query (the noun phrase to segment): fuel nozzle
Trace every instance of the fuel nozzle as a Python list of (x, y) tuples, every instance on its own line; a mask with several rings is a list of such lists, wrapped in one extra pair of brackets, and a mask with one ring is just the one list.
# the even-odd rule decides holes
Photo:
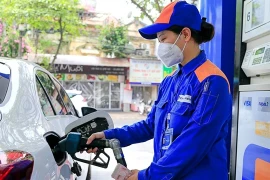
[(120, 145), (120, 143), (118, 139), (113, 139), (109, 140), (107, 139), (103, 139), (97, 140), (98, 139), (93, 140), (91, 144), (86, 144), (87, 140), (88, 139), (82, 138), (81, 141), (81, 148), (83, 148), (83, 150), (87, 150), (91, 148), (93, 148), (92, 149), (96, 147), (100, 149), (101, 148), (111, 148), (113, 151), (116, 161), (121, 164), (125, 166), (125, 167), (127, 166), (122, 149)]
[[(53, 153), (56, 153), (60, 151), (62, 152), (66, 152), (71, 155), (71, 157), (75, 160), (89, 164), (104, 168), (107, 168), (109, 163), (110, 159), (109, 155), (103, 150), (106, 148), (111, 148), (113, 151), (116, 161), (126, 167), (127, 166), (120, 144), (119, 140), (115, 139), (107, 140), (109, 139), (96, 139), (89, 144), (86, 144), (87, 140), (87, 138), (82, 138), (81, 133), (71, 132), (66, 136), (59, 141), (58, 143), (52, 150)], [(91, 161), (83, 159), (77, 158), (75, 154), (78, 152), (90, 149), (91, 148), (95, 148), (97, 147), (98, 149), (96, 155)], [(102, 153), (107, 159), (105, 162), (100, 156)]]
[(110, 148), (112, 149), (117, 162), (118, 163), (122, 164), (123, 166), (127, 167), (127, 166), (124, 156), (122, 149), (120, 145), (120, 143), (118, 139), (111, 139), (110, 141), (109, 139)]
[[(109, 155), (104, 151), (104, 147), (105, 148), (109, 147), (109, 140), (104, 140), (98, 139), (94, 140), (91, 144), (86, 144), (87, 140), (87, 138), (83, 138), (80, 133), (75, 132), (71, 132), (61, 139), (58, 143), (52, 150), (53, 153), (56, 153), (60, 151), (62, 152), (66, 152), (71, 155), (71, 157), (75, 160), (85, 163), (104, 168), (107, 168), (109, 163), (110, 159)], [(76, 153), (82, 151), (87, 150), (91, 148), (95, 148), (96, 146), (98, 150), (95, 157), (91, 160), (79, 159), (81, 158), (76, 157)], [(102, 154), (104, 155), (106, 159), (100, 157), (101, 153)]]

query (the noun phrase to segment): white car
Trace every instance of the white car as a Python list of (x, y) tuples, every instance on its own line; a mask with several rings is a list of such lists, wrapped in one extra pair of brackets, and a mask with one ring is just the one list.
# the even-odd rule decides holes
[(88, 107), (87, 102), (87, 100), (81, 95), (82, 93), (82, 91), (74, 90), (66, 90), (66, 91), (72, 102), (74, 106), (78, 113), (79, 117), (82, 117), (82, 107)]
[[(58, 144), (60, 138), (66, 135), (70, 132), (80, 132), (84, 137), (88, 137), (90, 132), (91, 133), (113, 127), (112, 121), (107, 113), (98, 111), (90, 114), (84, 113), (85, 117), (79, 118), (66, 92), (60, 84), (49, 72), (37, 65), (26, 61), (18, 60), (13, 60), (5, 58), (0, 58), (0, 180), (11, 179), (35, 179), (39, 180), (44, 179), (90, 179), (89, 172), (90, 165), (85, 163), (79, 163), (82, 168), (82, 173), (79, 177), (74, 173), (74, 167), (78, 167), (77, 166), (71, 155), (66, 152), (54, 151), (54, 147)], [(90, 155), (86, 153), (76, 153), (80, 159), (90, 160)], [(105, 119), (106, 123), (101, 127), (98, 126), (98, 119)], [(93, 123), (95, 123), (95, 128), (99, 127), (99, 129), (91, 128)]]

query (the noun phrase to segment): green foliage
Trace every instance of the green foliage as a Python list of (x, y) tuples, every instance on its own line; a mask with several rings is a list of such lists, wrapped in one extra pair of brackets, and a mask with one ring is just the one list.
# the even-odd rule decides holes
[(99, 43), (97, 47), (96, 45), (96, 48), (107, 55), (111, 55), (113, 54), (118, 58), (126, 57), (125, 51), (126, 49), (126, 45), (128, 44), (127, 31), (126, 27), (124, 26), (115, 27), (114, 24), (109, 24), (111, 25), (103, 26), (99, 26), (97, 27), (100, 33), (98, 39), (99, 39)]
[(42, 57), (42, 63), (41, 61), (40, 66), (44, 68), (49, 71), (50, 71), (50, 58), (48, 57)]
[(40, 39), (39, 45), (40, 47), (40, 49), (46, 49), (50, 47), (55, 45), (56, 44), (51, 41), (52, 40), (47, 39)]
[(5, 23), (9, 25), (17, 24), (28, 24), (32, 30), (38, 30), (42, 32), (52, 29), (60, 34), (59, 43), (56, 49), (54, 58), (52, 64), (53, 64), (61, 47), (62, 43), (67, 36), (71, 37), (80, 35), (81, 32), (84, 28), (80, 19), (78, 15), (79, 10), (79, 0), (0, 0), (0, 8), (1, 10), (0, 17)]
[(45, 38), (41, 36), (39, 40), (38, 49), (38, 53), (52, 54), (52, 53), (56, 51), (57, 47), (57, 43), (56, 43), (51, 40), (47, 38)]
[[(34, 47), (33, 50), (34, 53), (41, 54), (54, 54), (56, 51), (58, 46), (58, 42), (54, 40), (56, 38), (49, 37), (44, 33), (40, 33), (38, 38), (36, 37), (32, 38), (32, 36), (29, 40), (30, 44), (31, 42), (31, 47)], [(69, 43), (65, 41), (62, 41), (60, 49), (59, 54), (63, 54), (67, 53), (67, 51)], [(65, 40), (67, 39), (66, 37)]]
[(5, 21), (5, 23), (10, 24), (14, 23), (19, 24), (23, 23), (28, 24), (34, 29), (38, 29), (42, 31), (51, 29), (52, 28), (55, 30), (60, 30), (61, 26), (58, 21), (61, 19), (63, 27), (66, 33), (73, 35), (79, 34), (78, 28), (82, 27), (80, 20), (78, 16), (78, 10), (79, 4), (78, 0), (18, 0), (1, 0), (0, 3), (1, 12), (0, 15), (1, 19)]
[(160, 13), (164, 6), (165, 6), (172, 1), (170, 0), (130, 0), (132, 4), (134, 4), (141, 12), (140, 18), (142, 19), (146, 17), (153, 23), (155, 23), (154, 22)]
[[(154, 22), (164, 7), (171, 2), (175, 0), (130, 0), (132, 4), (134, 4), (141, 12), (140, 18), (142, 19), (146, 17), (153, 23), (155, 23)], [(198, 1), (199, 0), (189, 0), (188, 2), (196, 5)]]

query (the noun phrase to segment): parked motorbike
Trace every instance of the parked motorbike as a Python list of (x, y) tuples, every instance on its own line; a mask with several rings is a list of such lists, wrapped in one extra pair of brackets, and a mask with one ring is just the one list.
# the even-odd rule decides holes
[(138, 103), (140, 103), (139, 108), (139, 112), (141, 115), (148, 114), (151, 112), (152, 106), (152, 100), (151, 99), (147, 101), (149, 102), (145, 103), (143, 99)]

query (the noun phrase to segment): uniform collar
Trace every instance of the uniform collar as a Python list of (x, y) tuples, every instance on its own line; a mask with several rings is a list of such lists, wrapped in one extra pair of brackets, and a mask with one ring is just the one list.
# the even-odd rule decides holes
[(200, 53), (200, 54), (189, 62), (184, 66), (180, 65), (178, 65), (177, 74), (181, 69), (184, 75), (185, 74), (189, 74), (191, 72), (195, 71), (195, 69), (196, 69), (202, 64), (206, 61), (206, 56), (204, 51), (202, 49)]

